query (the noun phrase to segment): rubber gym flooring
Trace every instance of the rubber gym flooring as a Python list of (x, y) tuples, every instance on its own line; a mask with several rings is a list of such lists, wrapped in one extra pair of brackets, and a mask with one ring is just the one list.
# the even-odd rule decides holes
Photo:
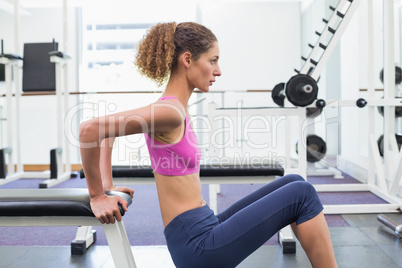
[[(77, 256), (71, 256), (69, 243), (75, 238), (76, 227), (1, 227), (0, 232), (0, 267), (44, 267), (58, 268), (67, 267), (114, 267), (111, 255), (101, 228), (97, 228), (97, 243), (90, 247), (85, 255)], [(389, 229), (377, 221), (376, 214), (355, 214), (351, 215), (326, 215), (336, 256), (339, 267), (402, 267), (402, 240), (398, 239)], [(128, 212), (124, 217), (124, 221), (138, 268), (169, 267), (174, 267), (166, 247), (162, 232), (163, 228), (158, 205), (156, 190), (154, 185), (131, 186), (135, 189), (135, 196), (134, 201)], [(269, 267), (311, 267), (307, 258), (299, 243), (295, 254), (283, 254), (276, 235), (263, 246), (241, 263), (238, 267), (248, 268)], [(324, 195), (320, 193), (320, 198), (324, 204), (345, 203), (383, 203), (384, 201), (368, 193), (328, 194)], [(218, 204), (220, 211), (236, 200), (259, 187), (261, 185), (221, 185), (222, 192), (218, 197)], [(11, 188), (37, 188), (40, 180), (19, 180), (0, 187), (4, 189)], [(345, 174), (345, 180), (335, 180), (329, 177), (321, 177), (307, 178), (312, 183), (351, 183), (356, 181)], [(77, 178), (62, 183), (55, 187), (62, 188), (86, 187), (85, 181)], [(387, 216), (402, 224), (402, 214), (388, 214)], [(203, 186), (204, 197), (208, 198), (208, 186)]]

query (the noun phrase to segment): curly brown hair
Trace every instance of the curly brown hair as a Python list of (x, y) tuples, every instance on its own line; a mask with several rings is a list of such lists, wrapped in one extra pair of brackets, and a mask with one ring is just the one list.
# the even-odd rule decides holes
[(174, 21), (169, 23), (160, 23), (153, 26), (147, 33), (139, 44), (138, 51), (136, 58), (135, 64), (138, 68), (141, 74), (144, 75), (154, 81), (160, 86), (167, 80), (171, 73), (176, 68), (178, 61), (178, 56), (185, 52), (190, 52), (193, 60), (198, 60), (201, 55), (209, 50), (213, 43), (217, 41), (216, 36), (206, 27), (197, 23), (192, 22), (188, 22), (177, 24)]

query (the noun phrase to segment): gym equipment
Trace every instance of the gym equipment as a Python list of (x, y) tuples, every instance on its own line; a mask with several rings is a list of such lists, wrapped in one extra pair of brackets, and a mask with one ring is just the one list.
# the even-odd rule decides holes
[(398, 237), (398, 238), (402, 238), (402, 224), (399, 224), (394, 221), (388, 217), (382, 214), (378, 214), (380, 215), (377, 215), (377, 220), (379, 221), (392, 230)]
[[(52, 51), (52, 48), (57, 48), (57, 44), (53, 39), (53, 43), (46, 43), (24, 44), (24, 70), (23, 83), (30, 86), (30, 90), (39, 90), (41, 86), (44, 86), (44, 90), (56, 89), (57, 103), (57, 114), (58, 147), (50, 150), (50, 171), (40, 172), (24, 172), (21, 158), (20, 133), (20, 102), (21, 92), (19, 82), (19, 69), (18, 61), (23, 60), (19, 56), (1, 53), (0, 61), (6, 64), (7, 75), (6, 79), (7, 83), (6, 101), (7, 105), (7, 147), (0, 150), (0, 185), (22, 178), (48, 179), (39, 184), (39, 188), (48, 188), (58, 184), (77, 175), (71, 171), (69, 145), (64, 134), (70, 133), (69, 129), (64, 129), (64, 121), (63, 114), (67, 114), (69, 108), (67, 80), (67, 69), (66, 64), (70, 58), (68, 54), (57, 51)], [(46, 73), (42, 73), (38, 76), (37, 70), (46, 71), (51, 66), (50, 76)], [(15, 74), (14, 75), (15, 86), (13, 91), (11, 73)], [(14, 155), (17, 159), (17, 168), (14, 170)], [(6, 174), (6, 155), (8, 155), (8, 171)], [(45, 62), (45, 66), (42, 68), (36, 64)], [(48, 81), (56, 81), (56, 84), (49, 83)], [(42, 59), (36, 57), (42, 54)], [(15, 95), (15, 103), (13, 100), (13, 95)], [(34, 66), (29, 62), (34, 61)], [(63, 154), (65, 157), (64, 162), (62, 158)], [(50, 85), (50, 89), (45, 87)], [(27, 79), (30, 83), (24, 81)], [(32, 70), (28, 67), (35, 68)], [(70, 127), (67, 123), (66, 127)], [(16, 139), (15, 143), (12, 139)]]
[(5, 81), (5, 66), (4, 64), (0, 64), (0, 81)]
[(272, 89), (271, 96), (274, 102), (275, 103), (281, 107), (284, 107), (284, 101), (286, 97), (284, 93), (285, 83), (279, 83)]
[[(384, 156), (384, 135), (382, 135), (378, 138), (377, 142), (379, 151), (381, 156)], [(402, 145), (402, 135), (397, 133), (396, 132), (395, 136), (397, 143), (399, 151), (400, 150)]]
[[(402, 106), (395, 106), (395, 116), (396, 118), (401, 117), (402, 117)], [(384, 116), (384, 107), (382, 106), (378, 106), (377, 108), (379, 113), (383, 116)], [(394, 97), (397, 98), (401, 99), (402, 97)]]
[(323, 109), (326, 105), (326, 102), (324, 100), (320, 99), (319, 99), (315, 102), (316, 106), (317, 107), (310, 107), (306, 108), (306, 117), (309, 118), (314, 118), (318, 116), (322, 113)]
[[(402, 81), (402, 71), (401, 67), (397, 66), (395, 66), (395, 85), (397, 85), (401, 83)], [(380, 72), (380, 76), (379, 74), (380, 80), (383, 84), (384, 82), (384, 70), (383, 68)]]
[(318, 108), (312, 107), (314, 108), (306, 108), (306, 117), (309, 118), (314, 118), (318, 116), (322, 113), (323, 109), (324, 108)]
[[(74, 189), (4, 189), (0, 190), (0, 226), (80, 226), (75, 239), (72, 243), (71, 250), (72, 254), (83, 254), (86, 250), (96, 239), (91, 226), (102, 226), (105, 232), (114, 263), (116, 267), (136, 267), (135, 261), (129, 243), (123, 221), (112, 224), (101, 224), (94, 216), (90, 208), (88, 189)], [(107, 195), (118, 195), (125, 199), (129, 206), (132, 201), (131, 197), (127, 194), (119, 192), (108, 192)]]
[[(54, 50), (47, 53), (50, 58), (50, 62), (55, 63), (56, 99), (57, 97), (57, 125), (58, 147), (51, 150), (51, 167), (51, 174), (50, 179), (40, 184), (40, 188), (46, 188), (51, 187), (74, 176), (71, 170), (70, 153), (68, 140), (66, 136), (70, 131), (65, 127), (63, 114), (64, 115), (68, 114), (69, 106), (68, 97), (69, 99), (68, 82), (68, 73), (67, 62), (71, 59), (70, 55), (64, 52)], [(57, 47), (54, 38), (52, 44), (54, 49)], [(62, 157), (64, 153), (64, 162)]]
[(284, 106), (285, 95), (289, 102), (295, 106), (304, 107), (309, 105), (315, 101), (317, 97), (318, 93), (318, 89), (317, 82), (312, 78), (308, 75), (302, 74), (297, 74), (289, 79), (289, 80), (286, 84), (282, 83), (277, 84), (273, 89), (271, 95), (272, 98), (275, 103), (282, 107)]
[(360, 108), (364, 108), (367, 104), (367, 101), (365, 99), (361, 98), (359, 98), (356, 102), (356, 106)]
[[(19, 113), (20, 109), (19, 102), (20, 97), (19, 90), (20, 85), (19, 80), (20, 74), (19, 69), (21, 65), (22, 58), (20, 56), (11, 54), (4, 54), (3, 46), (4, 44), (2, 39), (1, 42), (1, 48), (0, 63), (4, 64), (5, 68), (6, 93), (5, 95), (7, 104), (6, 111), (7, 118), (6, 120), (7, 138), (6, 147), (1, 149), (0, 154), (1, 154), (0, 171), (0, 179), (6, 179), (6, 154), (8, 157), (8, 178), (14, 177), (19, 178), (20, 176), (14, 172), (24, 171), (23, 169), (20, 157), (20, 143), (19, 130), (20, 122)], [(13, 92), (14, 90), (16, 99), (14, 108), (12, 99), (13, 97)], [(14, 169), (15, 154), (17, 157), (17, 170)], [(16, 143), (13, 142), (13, 138), (16, 138)], [(14, 135), (16, 131), (17, 135)]]
[(311, 76), (303, 74), (297, 74), (289, 79), (289, 80), (286, 84), (286, 88), (285, 93), (287, 98), (293, 105), (297, 106), (304, 107), (312, 103), (316, 100), (318, 93), (318, 87), (316, 82)]
[[(327, 148), (326, 143), (321, 137), (311, 134), (313, 135), (308, 135), (306, 139), (307, 151), (307, 161), (311, 163), (317, 162), (324, 158), (327, 151)], [(299, 143), (297, 141), (296, 146), (296, 151), (298, 154), (298, 145)]]
[(54, 62), (49, 61), (49, 53), (58, 50), (58, 43), (54, 42), (50, 43), (28, 43), (24, 44), (24, 54), (23, 77), (23, 84), (22, 88), (23, 92), (42, 91), (56, 91), (56, 70)]
[[(296, 106), (304, 107), (314, 102), (317, 96), (318, 91), (317, 82), (320, 76), (321, 72), (336, 46), (353, 15), (359, 5), (361, 0), (339, 0), (337, 7), (329, 7), (334, 12), (329, 19), (322, 19), (326, 25), (322, 33), (315, 31), (319, 38), (315, 45), (309, 44), (309, 46), (313, 49), (308, 57), (302, 57), (304, 64), (300, 70), (294, 69), (298, 74), (290, 79), (286, 86), (286, 96), (290, 102)], [(273, 97), (278, 98), (277, 93)]]
[(317, 81), (330, 56), (337, 45), (343, 33), (358, 7), (361, 0), (339, 0), (337, 7), (329, 7), (333, 12), (329, 19), (323, 19), (323, 22), (326, 24), (322, 32), (315, 32), (319, 37), (315, 45), (309, 44), (312, 49), (308, 57), (302, 57), (304, 64), (298, 73), (310, 75), (315, 81)]

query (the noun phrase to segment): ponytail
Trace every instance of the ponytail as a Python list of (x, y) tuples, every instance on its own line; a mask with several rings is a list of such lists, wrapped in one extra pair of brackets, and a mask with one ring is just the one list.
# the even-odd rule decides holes
[(188, 22), (177, 24), (172, 22), (170, 23), (161, 23), (157, 24), (151, 28), (140, 43), (135, 63), (142, 75), (144, 75), (154, 81), (160, 86), (168, 79), (172, 71), (174, 71), (178, 63), (178, 56), (185, 52), (190, 52), (195, 61), (204, 53), (208, 51), (212, 45), (217, 39), (211, 30), (197, 23), (192, 22)]
[(170, 23), (161, 23), (154, 26), (150, 29), (139, 45), (138, 52), (135, 63), (141, 74), (156, 82), (160, 87), (166, 79), (169, 77), (172, 63), (175, 52), (174, 39), (174, 34), (176, 27), (176, 22)]

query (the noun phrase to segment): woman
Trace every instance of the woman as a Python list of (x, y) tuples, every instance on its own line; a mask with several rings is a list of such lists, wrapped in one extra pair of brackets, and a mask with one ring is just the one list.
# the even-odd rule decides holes
[(165, 91), (160, 99), (153, 104), (136, 109), (90, 120), (81, 124), (80, 129), (81, 156), (91, 200), (91, 208), (101, 223), (113, 223), (122, 219), (118, 209), (118, 202), (127, 210), (126, 202), (118, 197), (108, 197), (103, 193), (108, 190), (117, 190), (133, 195), (134, 190), (124, 187), (113, 187), (111, 172), (111, 149), (114, 137), (141, 133), (145, 133), (156, 183), (167, 245), (176, 267), (234, 267), (262, 245), (280, 229), (290, 224), (314, 267), (337, 267), (328, 229), (322, 210), (322, 206), (314, 188), (297, 175), (289, 175), (276, 180), (237, 202), (216, 217), (202, 197), (199, 173), (199, 158), (200, 152), (196, 137), (191, 127), (187, 110), (188, 101), (195, 87), (204, 92), (208, 92), (210, 87), (221, 74), (219, 66), (219, 47), (215, 35), (204, 26), (190, 22), (181, 24), (171, 23), (159, 24), (151, 28), (140, 44), (136, 61), (141, 73), (155, 81), (160, 85), (168, 79)]

